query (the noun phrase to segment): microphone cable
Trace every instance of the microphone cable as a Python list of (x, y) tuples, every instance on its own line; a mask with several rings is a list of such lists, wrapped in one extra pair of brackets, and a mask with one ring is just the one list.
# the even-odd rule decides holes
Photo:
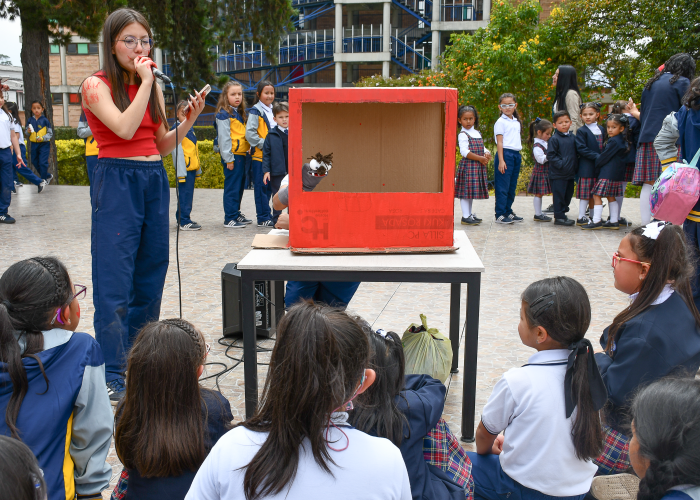
[(179, 238), (181, 215), (179, 192), (179, 184), (177, 174), (177, 162), (179, 158), (179, 152), (180, 144), (178, 138), (178, 127), (177, 104), (177, 97), (174, 84), (170, 81), (170, 87), (172, 92), (174, 107), (175, 105), (175, 139), (176, 143), (174, 159), (174, 171), (176, 195), (177, 202), (176, 221), (177, 225), (176, 232), (176, 260), (178, 283), (179, 309), (179, 318), (182, 319), (182, 295), (181, 276), (179, 258)]

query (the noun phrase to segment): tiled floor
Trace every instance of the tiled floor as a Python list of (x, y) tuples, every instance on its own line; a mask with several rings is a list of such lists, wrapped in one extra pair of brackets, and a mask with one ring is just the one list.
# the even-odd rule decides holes
[[(465, 230), (486, 268), (482, 281), (479, 342), (476, 422), (496, 380), (508, 369), (522, 365), (533, 352), (520, 343), (517, 332), (521, 292), (530, 282), (550, 276), (568, 275), (580, 281), (588, 290), (593, 310), (593, 319), (587, 336), (596, 343), (603, 329), (626, 304), (626, 297), (614, 289), (610, 264), (612, 254), (627, 230), (586, 232), (577, 227), (565, 228), (532, 221), (532, 198), (516, 197), (514, 210), (525, 218), (525, 223), (503, 226), (492, 223), (493, 200), (477, 200), (473, 208), (486, 221), (477, 227), (459, 226), (459, 204), (455, 214), (456, 228)], [(37, 255), (55, 255), (65, 262), (75, 282), (91, 285), (90, 230), (90, 208), (88, 187), (52, 186), (39, 195), (32, 186), (24, 186), (13, 197), (10, 212), (18, 221), (14, 226), (0, 226), (0, 273), (17, 260)], [(182, 280), (183, 316), (201, 329), (212, 344), (209, 360), (232, 364), (223, 354), (225, 348), (216, 343), (221, 334), (221, 307), (220, 272), (226, 263), (239, 261), (248, 251), (254, 235), (269, 230), (250, 226), (244, 229), (227, 229), (223, 227), (222, 190), (195, 190), (193, 218), (204, 227), (200, 232), (180, 232), (180, 265)], [(410, 322), (419, 322), (419, 313), (426, 313), (430, 325), (448, 333), (449, 285), (368, 283), (361, 285), (349, 307), (376, 327), (403, 332)], [(175, 223), (171, 227), (171, 262), (164, 291), (162, 318), (178, 317), (178, 292), (175, 259)], [(230, 401), (237, 421), (243, 417), (243, 367), (239, 366), (220, 379), (220, 389)], [(455, 435), (460, 435), (462, 373), (451, 377), (444, 415)], [(82, 304), (83, 313), (80, 330), (93, 334), (91, 293)], [(638, 199), (625, 201), (623, 215), (634, 221), (639, 221)], [(252, 191), (245, 191), (242, 210), (250, 216), (255, 214)], [(109, 460), (114, 465), (113, 482), (121, 469), (113, 449)], [(175, 192), (171, 196), (171, 221), (175, 212)], [(572, 200), (571, 215), (577, 210), (578, 200)], [(215, 366), (207, 369), (205, 376), (221, 369)], [(260, 373), (264, 378), (266, 366), (260, 366)], [(236, 358), (240, 352), (232, 349), (231, 354)], [(258, 361), (265, 361), (265, 354), (261, 354)], [(544, 206), (552, 201), (545, 197)]]

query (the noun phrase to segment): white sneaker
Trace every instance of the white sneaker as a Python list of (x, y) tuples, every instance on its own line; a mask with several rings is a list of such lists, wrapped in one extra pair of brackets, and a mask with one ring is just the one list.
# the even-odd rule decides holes
[(38, 191), (38, 193), (41, 193), (48, 184), (46, 180), (42, 180), (38, 186), (37, 185)]
[(630, 474), (618, 474), (614, 475), (594, 477), (591, 488), (591, 493), (597, 500), (636, 500), (639, 489), (640, 480), (636, 475)]

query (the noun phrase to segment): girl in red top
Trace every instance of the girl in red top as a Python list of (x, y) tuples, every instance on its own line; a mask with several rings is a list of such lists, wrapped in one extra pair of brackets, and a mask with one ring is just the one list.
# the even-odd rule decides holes
[[(130, 9), (118, 9), (106, 19), (103, 29), (105, 55), (103, 68), (82, 83), (83, 107), (89, 126), (100, 148), (97, 165), (93, 177), (95, 187), (92, 197), (92, 266), (95, 334), (104, 354), (107, 386), (113, 403), (122, 398), (125, 389), (124, 374), (126, 355), (137, 332), (147, 323), (159, 319), (163, 288), (169, 261), (169, 211), (170, 193), (168, 179), (161, 157), (176, 148), (175, 130), (168, 130), (162, 89), (155, 83), (151, 68), (156, 66), (148, 56), (153, 46), (152, 33), (144, 15)], [(183, 139), (204, 107), (204, 99), (197, 93), (190, 101), (188, 117), (178, 128), (178, 139)]]

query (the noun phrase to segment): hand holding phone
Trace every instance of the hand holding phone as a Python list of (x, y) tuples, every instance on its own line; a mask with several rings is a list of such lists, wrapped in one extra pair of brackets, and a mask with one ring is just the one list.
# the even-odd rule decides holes
[(197, 103), (197, 99), (190, 95), (189, 100), (189, 106), (186, 115), (188, 119), (191, 113), (195, 108), (199, 108), (197, 114), (201, 113), (204, 107), (204, 98), (211, 90), (210, 84), (206, 84), (204, 88), (199, 92), (199, 96), (200, 96), (202, 100), (201, 105)]

